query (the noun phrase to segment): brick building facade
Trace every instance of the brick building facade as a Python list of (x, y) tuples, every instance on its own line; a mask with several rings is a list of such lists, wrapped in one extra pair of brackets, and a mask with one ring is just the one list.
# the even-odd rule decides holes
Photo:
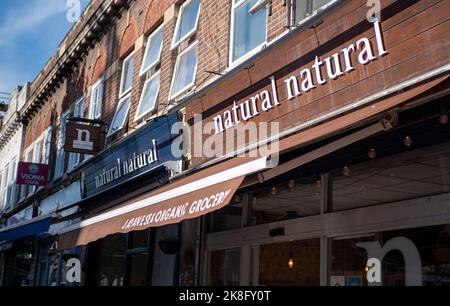
[[(65, 256), (75, 256), (83, 262), (82, 285), (187, 285), (328, 284), (347, 277), (350, 282), (359, 280), (364, 255), (356, 250), (356, 244), (371, 242), (369, 238), (347, 238), (360, 235), (395, 237), (394, 232), (414, 227), (397, 215), (401, 227), (365, 228), (352, 213), (366, 215), (377, 209), (393, 209), (399, 200), (412, 201), (413, 197), (401, 197), (400, 193), (410, 194), (412, 190), (382, 190), (379, 182), (365, 182), (361, 188), (373, 185), (380, 190), (374, 197), (387, 199), (382, 203), (370, 198), (346, 196), (358, 192), (357, 182), (343, 183), (336, 170), (349, 178), (350, 166), (368, 162), (366, 148), (360, 157), (357, 141), (366, 141), (373, 156), (376, 148), (379, 156), (388, 157), (397, 154), (413, 154), (389, 145), (397, 138), (410, 135), (409, 125), (423, 125), (414, 107), (431, 118), (446, 116), (449, 65), (448, 2), (427, 0), (406, 2), (390, 0), (382, 1), (382, 21), (374, 23), (366, 21), (367, 1), (323, 0), (300, 1), (294, 0), (189, 0), (181, 1), (143, 0), (92, 0), (41, 72), (30, 85), (27, 103), (18, 111), (23, 127), (20, 161), (49, 165), (48, 184), (43, 187), (21, 186), (17, 200), (3, 216), (6, 221), (27, 211), (38, 221), (51, 215), (51, 224), (43, 236), (35, 239), (36, 234), (4, 249), (1, 266), (4, 284), (18, 285), (26, 281), (29, 285), (70, 284), (64, 276), (49, 277), (64, 272)], [(178, 160), (170, 156), (162, 168), (153, 168), (100, 192), (90, 190), (91, 173), (116, 163), (107, 156), (139, 155), (145, 148), (135, 144), (149, 135), (164, 137), (164, 146), (174, 137), (165, 127), (177, 118), (195, 132), (194, 115), (202, 114), (203, 124), (223, 115), (237, 103), (258, 95), (264, 90), (272, 92), (275, 105), (247, 120), (254, 123), (279, 122), (280, 166), (270, 170), (266, 166), (248, 171), (257, 162), (245, 160), (244, 167), (232, 159), (185, 155)], [(217, 185), (197, 187), (202, 178), (214, 177), (216, 166), (232, 186), (224, 200), (228, 206), (203, 216), (180, 218), (163, 226), (146, 226), (141, 219), (129, 218), (125, 224), (140, 230), (119, 229), (106, 215), (120, 216), (122, 207), (155, 199), (190, 184), (201, 191)], [(64, 151), (67, 123), (74, 118), (83, 118), (104, 128), (102, 150), (94, 156)], [(439, 221), (426, 222), (418, 209), (415, 213), (418, 227), (432, 227), (430, 234), (448, 222), (448, 208)], [(344, 73), (318, 65), (320, 59), (330, 62), (335, 54), (348, 68)], [(16, 255), (25, 253), (31, 258), (24, 266), (28, 273), (15, 275)], [(415, 197), (446, 195), (448, 185), (443, 183), (439, 192), (430, 187)], [(443, 140), (435, 141), (424, 136), (417, 149), (427, 150)], [(308, 72), (315, 85), (291, 85)], [(234, 174), (225, 170), (244, 168), (249, 172)], [(346, 193), (332, 192), (336, 186), (331, 176)], [(103, 228), (95, 228), (97, 217), (105, 221)], [(357, 259), (346, 263), (344, 251)], [(285, 264), (288, 259), (296, 262), (294, 270)], [(346, 58), (340, 52), (352, 49), (353, 54)], [(127, 258), (122, 262), (116, 261), (111, 254)], [(198, 139), (187, 141), (191, 150)], [(298, 268), (297, 262), (308, 265), (308, 269)], [(404, 53), (415, 45), (415, 54)], [(405, 146), (410, 147), (410, 138), (404, 138)], [(406, 232), (405, 236), (415, 239), (414, 233)], [(234, 124), (241, 123), (235, 112)], [(370, 47), (379, 52), (370, 56)], [(321, 81), (320, 73), (330, 76)], [(381, 217), (372, 224), (383, 224)], [(292, 204), (300, 199), (304, 206)], [(391, 275), (397, 275), (396, 265)]]

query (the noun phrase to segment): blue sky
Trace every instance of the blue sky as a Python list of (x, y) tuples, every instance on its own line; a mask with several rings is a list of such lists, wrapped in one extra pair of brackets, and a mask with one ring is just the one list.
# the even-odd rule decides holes
[[(0, 0), (0, 92), (11, 92), (15, 87), (32, 81), (37, 75), (51, 56), (55, 53), (58, 46), (73, 24), (67, 20), (66, 16), (69, 9), (67, 5), (75, 0)], [(82, 9), (89, 3), (89, 0), (80, 0)]]

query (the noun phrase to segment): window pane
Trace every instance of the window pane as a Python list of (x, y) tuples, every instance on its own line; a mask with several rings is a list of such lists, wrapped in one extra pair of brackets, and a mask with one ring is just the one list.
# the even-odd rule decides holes
[(91, 97), (90, 118), (91, 119), (96, 119), (100, 117), (101, 115), (102, 106), (103, 94), (103, 90), (104, 82), (103, 84), (103, 79), (102, 77), (93, 87)]
[(296, 22), (302, 21), (304, 19), (314, 13), (314, 11), (315, 11), (329, 2), (333, 1), (331, 0), (297, 0), (295, 4), (295, 16)]
[(134, 55), (132, 55), (126, 59), (125, 60), (122, 68), (121, 91), (120, 93), (121, 95), (128, 91), (132, 86), (132, 81), (134, 66)]
[(181, 12), (178, 22), (178, 26), (177, 31), (174, 35), (174, 44), (178, 43), (182, 39), (191, 31), (195, 29), (197, 21), (198, 13), (199, 15), (200, 0), (193, 0), (184, 6)]
[(159, 73), (150, 79), (146, 81), (139, 104), (136, 116), (136, 118), (139, 118), (155, 109), (157, 99), (160, 85), (160, 75)]
[(3, 203), (3, 205), (5, 205), (7, 201), (8, 193), (8, 189), (9, 171), (9, 165), (6, 165), (5, 168), (4, 186), (4, 194), (2, 198), (0, 199)]
[(158, 29), (151, 35), (147, 44), (145, 55), (142, 66), (141, 73), (142, 74), (149, 70), (152, 66), (159, 62), (162, 48), (163, 40), (163, 27), (161, 27)]
[(14, 261), (14, 265), (12, 279), (12, 286), (15, 287), (25, 286), (29, 286), (33, 285), (34, 264), (33, 251), (32, 246), (28, 246), (15, 254)]
[(317, 180), (316, 176), (311, 176), (283, 182), (276, 185), (268, 184), (250, 193), (250, 203), (251, 211), (249, 225), (256, 225), (269, 223), (298, 218), (320, 214), (321, 190), (320, 181)]
[[(76, 118), (83, 118), (84, 116), (84, 99), (82, 98), (77, 102), (75, 104), (74, 111), (74, 115), (72, 115)], [(70, 153), (69, 158), (69, 169), (72, 169), (79, 164), (80, 158), (80, 154), (78, 153)]]
[(195, 79), (196, 71), (198, 56), (198, 48), (196, 43), (189, 49), (184, 53), (178, 56), (177, 60), (171, 94), (172, 97), (177, 95), (190, 86), (194, 85)]
[(173, 224), (157, 228), (155, 237), (154, 254), (152, 274), (152, 286), (167, 286), (174, 285), (174, 278), (177, 262), (177, 255), (178, 251), (175, 242), (178, 238), (178, 224)]
[[(320, 286), (320, 239), (310, 239), (308, 240), (292, 241), (286, 242), (263, 245), (260, 246), (259, 271), (259, 285), (278, 286), (276, 285)], [(290, 267), (289, 263), (293, 264)]]
[(249, 11), (255, 4), (259, 0), (250, 0), (237, 7), (234, 11), (234, 28), (233, 33), (234, 37), (233, 46), (233, 62), (265, 42), (266, 38), (266, 29), (267, 15), (265, 7), (254, 14), (250, 13)]
[(365, 268), (367, 264), (367, 253), (364, 248), (358, 247), (358, 244), (368, 242), (375, 241), (373, 236), (350, 239), (334, 240), (332, 242), (332, 262), (330, 280), (330, 286), (343, 286), (347, 285), (354, 286), (356, 285), (363, 286), (367, 285), (367, 280), (365, 276)]
[(128, 235), (131, 241), (131, 245), (128, 246), (132, 249), (139, 248), (148, 248), (149, 240), (149, 230), (141, 230), (143, 231), (138, 231), (132, 232)]
[(240, 277), (240, 249), (239, 248), (235, 249), (231, 249), (216, 251), (211, 252), (210, 280), (210, 285), (215, 286), (238, 286)]
[(123, 127), (128, 116), (128, 112), (131, 100), (131, 95), (130, 95), (119, 102), (119, 105), (117, 109), (112, 124), (111, 122), (110, 133), (111, 133), (123, 128)]
[(145, 286), (146, 282), (148, 266), (148, 253), (143, 253), (139, 254), (134, 254), (130, 256), (130, 278), (129, 285), (132, 286)]
[(223, 208), (207, 215), (207, 232), (216, 232), (229, 230), (239, 228), (242, 226), (242, 209), (243, 205), (248, 205), (247, 196), (245, 199), (241, 199), (241, 195), (236, 195), (230, 204)]
[(351, 172), (345, 176), (341, 169), (334, 170), (333, 187), (333, 209), (337, 211), (412, 199), (446, 193), (450, 192), (450, 142), (441, 145), (423, 148), (360, 163), (350, 166)]
[(64, 162), (65, 154), (63, 148), (65, 140), (66, 124), (68, 113), (66, 113), (61, 116), (61, 118), (59, 136), (58, 144), (57, 149), (57, 154), (55, 170), (55, 178), (59, 177), (63, 174), (64, 170)]
[(45, 149), (44, 147), (45, 152), (44, 156), (45, 160), (44, 159), (44, 164), (48, 164), (49, 163), (50, 153), (52, 137), (52, 132), (53, 131), (49, 130), (46, 135), (45, 138)]
[(116, 234), (117, 235), (110, 236), (100, 240), (99, 247), (99, 255), (97, 259), (96, 285), (103, 286), (124, 286), (124, 281), (126, 266), (125, 244), (126, 235)]

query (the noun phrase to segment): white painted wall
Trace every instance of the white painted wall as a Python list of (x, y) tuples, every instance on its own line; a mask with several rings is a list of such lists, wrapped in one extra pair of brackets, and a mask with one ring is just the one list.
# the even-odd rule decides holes
[[(5, 211), (5, 209), (12, 205), (17, 194), (18, 190), (17, 185), (15, 184), (17, 172), (17, 165), (20, 160), (20, 156), (22, 140), (22, 125), (16, 131), (12, 138), (8, 142), (0, 151), (0, 178), (1, 182), (0, 187), (0, 213)], [(5, 202), (9, 196), (9, 203)], [(11, 187), (7, 188), (9, 184)], [(8, 192), (10, 194), (8, 197)], [(5, 175), (8, 174), (8, 177)]]
[[(8, 141), (0, 150), (0, 213), (4, 212), (13, 207), (17, 198), (19, 190), (16, 185), (17, 167), (18, 163), (21, 159), (20, 157), (22, 141), (23, 128), (21, 124), (15, 131), (11, 138)], [(9, 106), (3, 121), (4, 125), (3, 128), (5, 129), (16, 119), (17, 113), (26, 102), (28, 91), (28, 84), (21, 89), (22, 90), (16, 89), (12, 94), (9, 102)]]

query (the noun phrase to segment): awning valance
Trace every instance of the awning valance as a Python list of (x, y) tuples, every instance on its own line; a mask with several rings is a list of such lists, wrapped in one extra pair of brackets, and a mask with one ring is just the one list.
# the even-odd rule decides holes
[(267, 157), (254, 158), (248, 157), (237, 157), (233, 159), (200, 171), (189, 176), (177, 180), (159, 189), (140, 196), (117, 207), (104, 212), (61, 230), (58, 240), (58, 249), (64, 249), (79, 245), (83, 245), (115, 233), (123, 233), (176, 223), (186, 219), (195, 218), (219, 209), (229, 204), (234, 194), (246, 176), (270, 168), (270, 162)]
[(54, 218), (54, 215), (45, 215), (43, 216), (37, 217), (28, 221), (21, 223), (5, 227), (0, 229), (0, 243), (2, 243), (36, 235), (47, 232), (51, 223)]

